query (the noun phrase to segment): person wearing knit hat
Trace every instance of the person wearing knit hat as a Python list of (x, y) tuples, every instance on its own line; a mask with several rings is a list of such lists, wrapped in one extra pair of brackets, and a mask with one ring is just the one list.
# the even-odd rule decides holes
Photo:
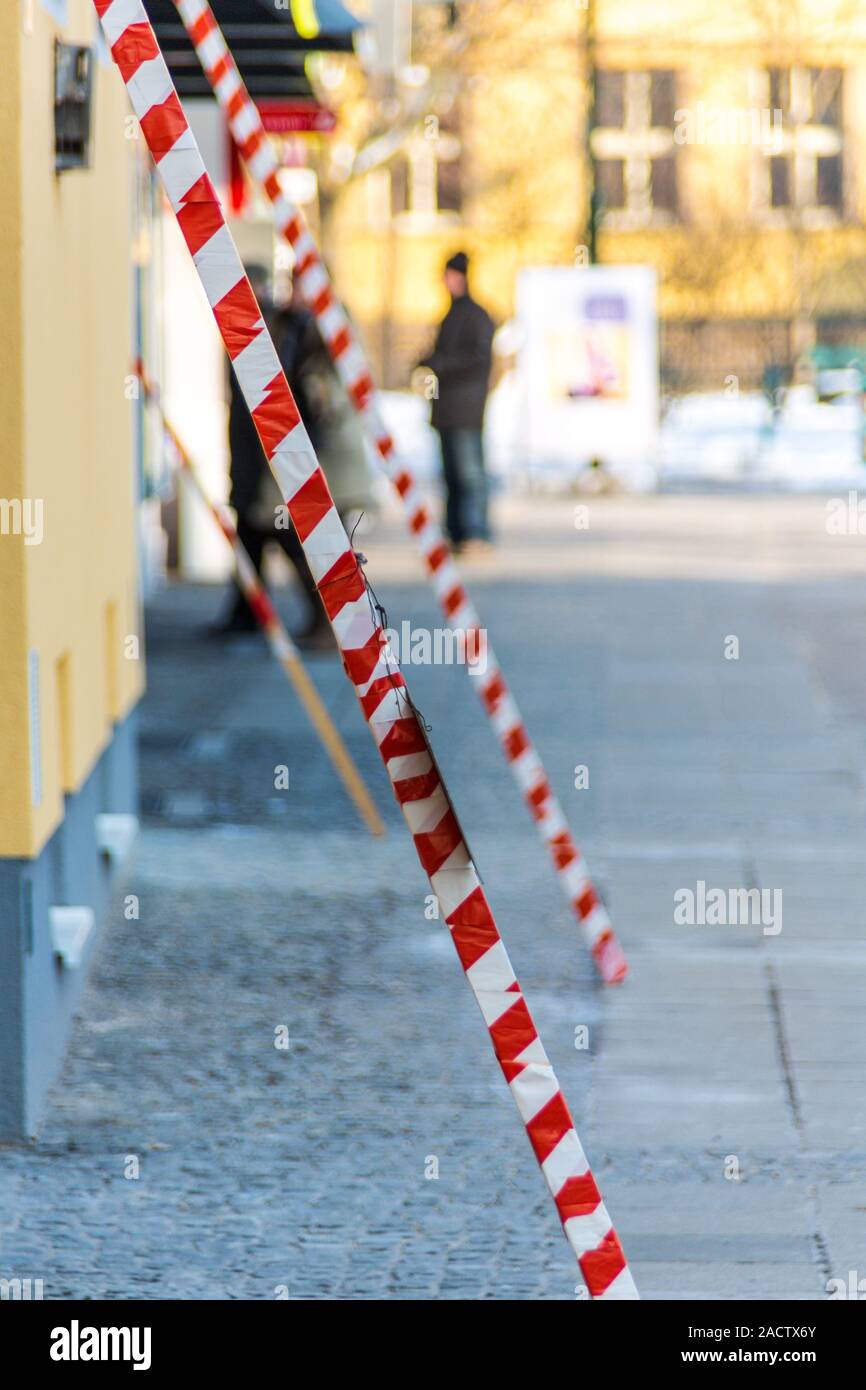
[(433, 349), (418, 365), (436, 375), (436, 388), (432, 403), (431, 423), (439, 434), (446, 495), (445, 529), (455, 550), (470, 553), (489, 549), (491, 537), (488, 513), (488, 488), (483, 449), (483, 421), (491, 367), (494, 324), (487, 312), (470, 296), (468, 284), (469, 257), (459, 250), (446, 261), (444, 278), (452, 303), (438, 330)]

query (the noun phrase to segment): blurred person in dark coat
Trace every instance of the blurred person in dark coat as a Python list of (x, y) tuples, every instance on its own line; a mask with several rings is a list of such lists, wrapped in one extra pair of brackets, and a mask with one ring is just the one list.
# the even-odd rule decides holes
[[(276, 310), (270, 298), (268, 277), (263, 267), (250, 265), (246, 271), (274, 340), (287, 380), (341, 516), (373, 508), (372, 484), (359, 421), (341, 385), (313, 317), (295, 291), (288, 305)], [(229, 425), (231, 494), (229, 503), (236, 509), (238, 534), (259, 574), (267, 543), (278, 543), (296, 570), (306, 605), (306, 615), (300, 630), (292, 634), (302, 648), (329, 649), (333, 646), (332, 633), (300, 540), (291, 522), (245, 403), (232, 371)], [(229, 613), (213, 630), (217, 635), (254, 631), (258, 625), (240, 588), (236, 585)]]
[(445, 284), (451, 296), (451, 305), (441, 324), (432, 350), (418, 366), (429, 368), (437, 378), (438, 388), (432, 404), (431, 423), (439, 434), (446, 491), (446, 529), (455, 550), (471, 552), (488, 549), (491, 537), (488, 515), (488, 485), (483, 448), (483, 421), (491, 368), (494, 325), (489, 315), (470, 295), (468, 285), (468, 256), (460, 251), (447, 260), (444, 272)]

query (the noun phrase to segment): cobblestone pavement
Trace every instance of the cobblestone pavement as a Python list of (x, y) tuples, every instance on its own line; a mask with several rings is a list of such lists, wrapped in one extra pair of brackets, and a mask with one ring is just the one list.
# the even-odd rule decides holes
[[(645, 1297), (824, 1298), (827, 1279), (866, 1271), (866, 1042), (861, 999), (866, 968), (864, 818), (866, 560), (861, 539), (827, 536), (821, 498), (702, 497), (590, 500), (588, 529), (574, 529), (572, 500), (504, 507), (502, 552), (468, 576), (504, 667), (612, 911), (633, 971), (616, 991), (598, 987), (555, 881), (462, 669), (407, 667), (507, 943)], [(64, 1071), (38, 1139), (29, 1147), (0, 1149), (0, 1276), (43, 1278), (46, 1298), (336, 1298), (574, 1298), (579, 1277), (443, 925), (424, 916), (427, 886), (338, 662), (312, 657), (311, 670), (388, 820), (385, 842), (366, 836), (264, 646), (254, 637), (223, 646), (200, 637), (220, 602), (214, 589), (183, 585), (156, 597), (148, 621), (149, 688), (141, 713), (143, 834), (103, 937)], [(387, 522), (362, 545), (392, 625), (437, 626), (438, 615), (409, 550)], [(781, 891), (783, 927), (675, 925), (674, 893), (697, 885)], [(277, 766), (289, 767), (290, 789), (274, 789)], [(589, 788), (574, 789), (576, 766), (589, 768)], [(574, 1047), (579, 1026), (588, 1027), (588, 1049)]]

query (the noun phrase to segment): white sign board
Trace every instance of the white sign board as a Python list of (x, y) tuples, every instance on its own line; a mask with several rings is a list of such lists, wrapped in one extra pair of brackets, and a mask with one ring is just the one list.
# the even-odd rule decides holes
[(574, 476), (596, 460), (635, 486), (653, 486), (659, 410), (656, 273), (645, 266), (529, 267), (519, 274), (517, 288), (517, 316), (520, 338), (518, 365), (522, 405), (522, 456), (531, 474)]

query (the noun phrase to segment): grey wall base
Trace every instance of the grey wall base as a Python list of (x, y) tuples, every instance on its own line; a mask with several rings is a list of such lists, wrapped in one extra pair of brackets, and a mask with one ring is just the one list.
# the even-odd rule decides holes
[(66, 798), (64, 820), (36, 859), (0, 859), (0, 1137), (0, 1143), (32, 1138), (44, 1109), (46, 1093), (60, 1070), (74, 1015), (99, 934), (97, 929), (88, 940), (84, 959), (77, 968), (66, 967), (52, 949), (48, 909), (58, 906), (93, 907), (98, 927), (104, 917), (113, 875), (107, 858), (98, 851), (95, 816), (105, 812), (137, 813), (137, 774), (135, 713), (116, 726), (114, 738), (79, 791)]

